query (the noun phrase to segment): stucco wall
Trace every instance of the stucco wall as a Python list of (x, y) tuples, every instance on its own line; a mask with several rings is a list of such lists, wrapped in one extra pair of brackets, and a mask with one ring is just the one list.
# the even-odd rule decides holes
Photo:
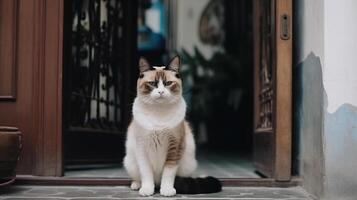
[(324, 161), (323, 146), (324, 140), (323, 136), (324, 118), (324, 100), (323, 75), (322, 75), (324, 59), (324, 19), (323, 12), (324, 4), (323, 0), (302, 0), (300, 1), (294, 1), (294, 68), (293, 72), (294, 98), (294, 119), (293, 146), (295, 157), (298, 159), (293, 162), (298, 167), (299, 173), (303, 180), (303, 187), (311, 194), (317, 197), (321, 197), (324, 189)]
[(326, 199), (337, 199), (341, 200), (348, 199), (354, 200), (357, 199), (357, 175), (356, 171), (357, 167), (357, 38), (357, 24), (355, 21), (357, 18), (357, 1), (353, 0), (344, 0), (340, 1), (330, 0), (326, 0), (324, 13), (325, 29), (325, 37), (324, 41), (325, 47), (325, 65), (323, 73), (323, 81), (326, 92), (326, 104), (324, 129), (325, 135), (325, 150), (326, 182), (325, 186), (326, 190), (325, 195)]
[(323, 193), (324, 173), (323, 134), (324, 114), (323, 99), (324, 93), (322, 81), (322, 71), (320, 58), (313, 53), (310, 53), (304, 60), (295, 66), (293, 71), (294, 75), (294, 126), (293, 139), (294, 145), (293, 147), (294, 157), (298, 158), (294, 163), (294, 168), (298, 168), (298, 173), (303, 180), (303, 187), (310, 193), (319, 198)]
[(304, 0), (295, 2), (294, 29), (295, 38), (294, 59), (295, 57), (294, 75), (295, 135), (297, 150), (300, 174), (303, 179), (303, 187), (312, 194), (321, 199), (336, 199), (340, 200), (357, 198), (357, 173), (355, 173), (357, 166), (357, 58), (357, 42), (356, 38), (357, 32), (357, 24), (353, 21), (357, 20), (357, 0), (344, 0), (340, 1), (330, 0)]

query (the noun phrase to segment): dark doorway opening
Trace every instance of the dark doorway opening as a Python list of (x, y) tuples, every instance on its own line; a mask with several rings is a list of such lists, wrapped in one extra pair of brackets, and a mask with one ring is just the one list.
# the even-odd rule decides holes
[[(208, 174), (223, 178), (252, 177), (257, 178), (252, 162), (253, 92), (253, 63), (252, 2), (248, 0), (243, 1), (225, 0), (216, 1), (160, 0), (118, 1), (112, 0), (100, 1), (84, 0), (80, 1), (65, 1), (64, 74), (64, 89), (63, 98), (64, 106), (63, 135), (65, 175), (77, 177), (128, 177), (122, 168), (121, 163), (124, 153), (125, 129), (131, 117), (131, 103), (135, 95), (135, 80), (137, 76), (137, 68), (135, 62), (138, 56), (145, 56), (152, 64), (159, 65), (166, 64), (171, 56), (179, 54), (183, 61), (184, 96), (188, 105), (187, 117), (195, 132), (198, 159), (201, 164), (197, 174)], [(127, 32), (135, 33), (134, 37)], [(124, 9), (136, 7), (128, 11)]]
[(124, 152), (125, 130), (130, 119), (130, 102), (134, 95), (133, 72), (132, 66), (136, 55), (136, 4), (128, 1), (112, 0), (103, 1), (85, 0), (71, 1), (65, 1), (64, 30), (63, 109), (63, 135), (64, 157), (64, 169), (79, 169), (110, 165), (120, 165)]

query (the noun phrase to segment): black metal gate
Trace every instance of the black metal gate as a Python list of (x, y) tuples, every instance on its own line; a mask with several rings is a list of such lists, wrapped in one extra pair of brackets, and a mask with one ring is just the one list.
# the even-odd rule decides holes
[(121, 160), (121, 152), (125, 129), (130, 117), (130, 102), (135, 93), (135, 85), (133, 76), (136, 69), (135, 65), (136, 43), (136, 15), (137, 5), (136, 1), (116, 0), (65, 0), (64, 49), (63, 89), (64, 115), (63, 121), (65, 161), (70, 163), (79, 161), (92, 162)]

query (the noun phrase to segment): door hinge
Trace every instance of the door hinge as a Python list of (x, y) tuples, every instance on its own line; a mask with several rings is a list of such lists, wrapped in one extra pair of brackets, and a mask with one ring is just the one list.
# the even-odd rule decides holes
[(280, 38), (283, 40), (289, 40), (290, 38), (290, 19), (289, 15), (285, 14), (281, 15), (281, 25)]

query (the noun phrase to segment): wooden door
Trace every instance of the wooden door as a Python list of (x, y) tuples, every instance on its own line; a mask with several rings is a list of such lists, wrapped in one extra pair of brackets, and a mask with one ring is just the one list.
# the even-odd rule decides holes
[(63, 4), (62, 0), (0, 0), (0, 125), (18, 127), (23, 134), (23, 148), (21, 157), (18, 168), (18, 174), (58, 176), (62, 173), (61, 165), (62, 161), (61, 140), (61, 89), (62, 81), (61, 77), (62, 61), (62, 36)]
[(257, 170), (265, 176), (273, 178), (278, 181), (286, 181), (290, 180), (291, 174), (291, 143), (292, 119), (291, 115), (292, 103), (292, 34), (292, 0), (258, 0), (253, 3), (254, 53), (254, 116), (254, 163)]

